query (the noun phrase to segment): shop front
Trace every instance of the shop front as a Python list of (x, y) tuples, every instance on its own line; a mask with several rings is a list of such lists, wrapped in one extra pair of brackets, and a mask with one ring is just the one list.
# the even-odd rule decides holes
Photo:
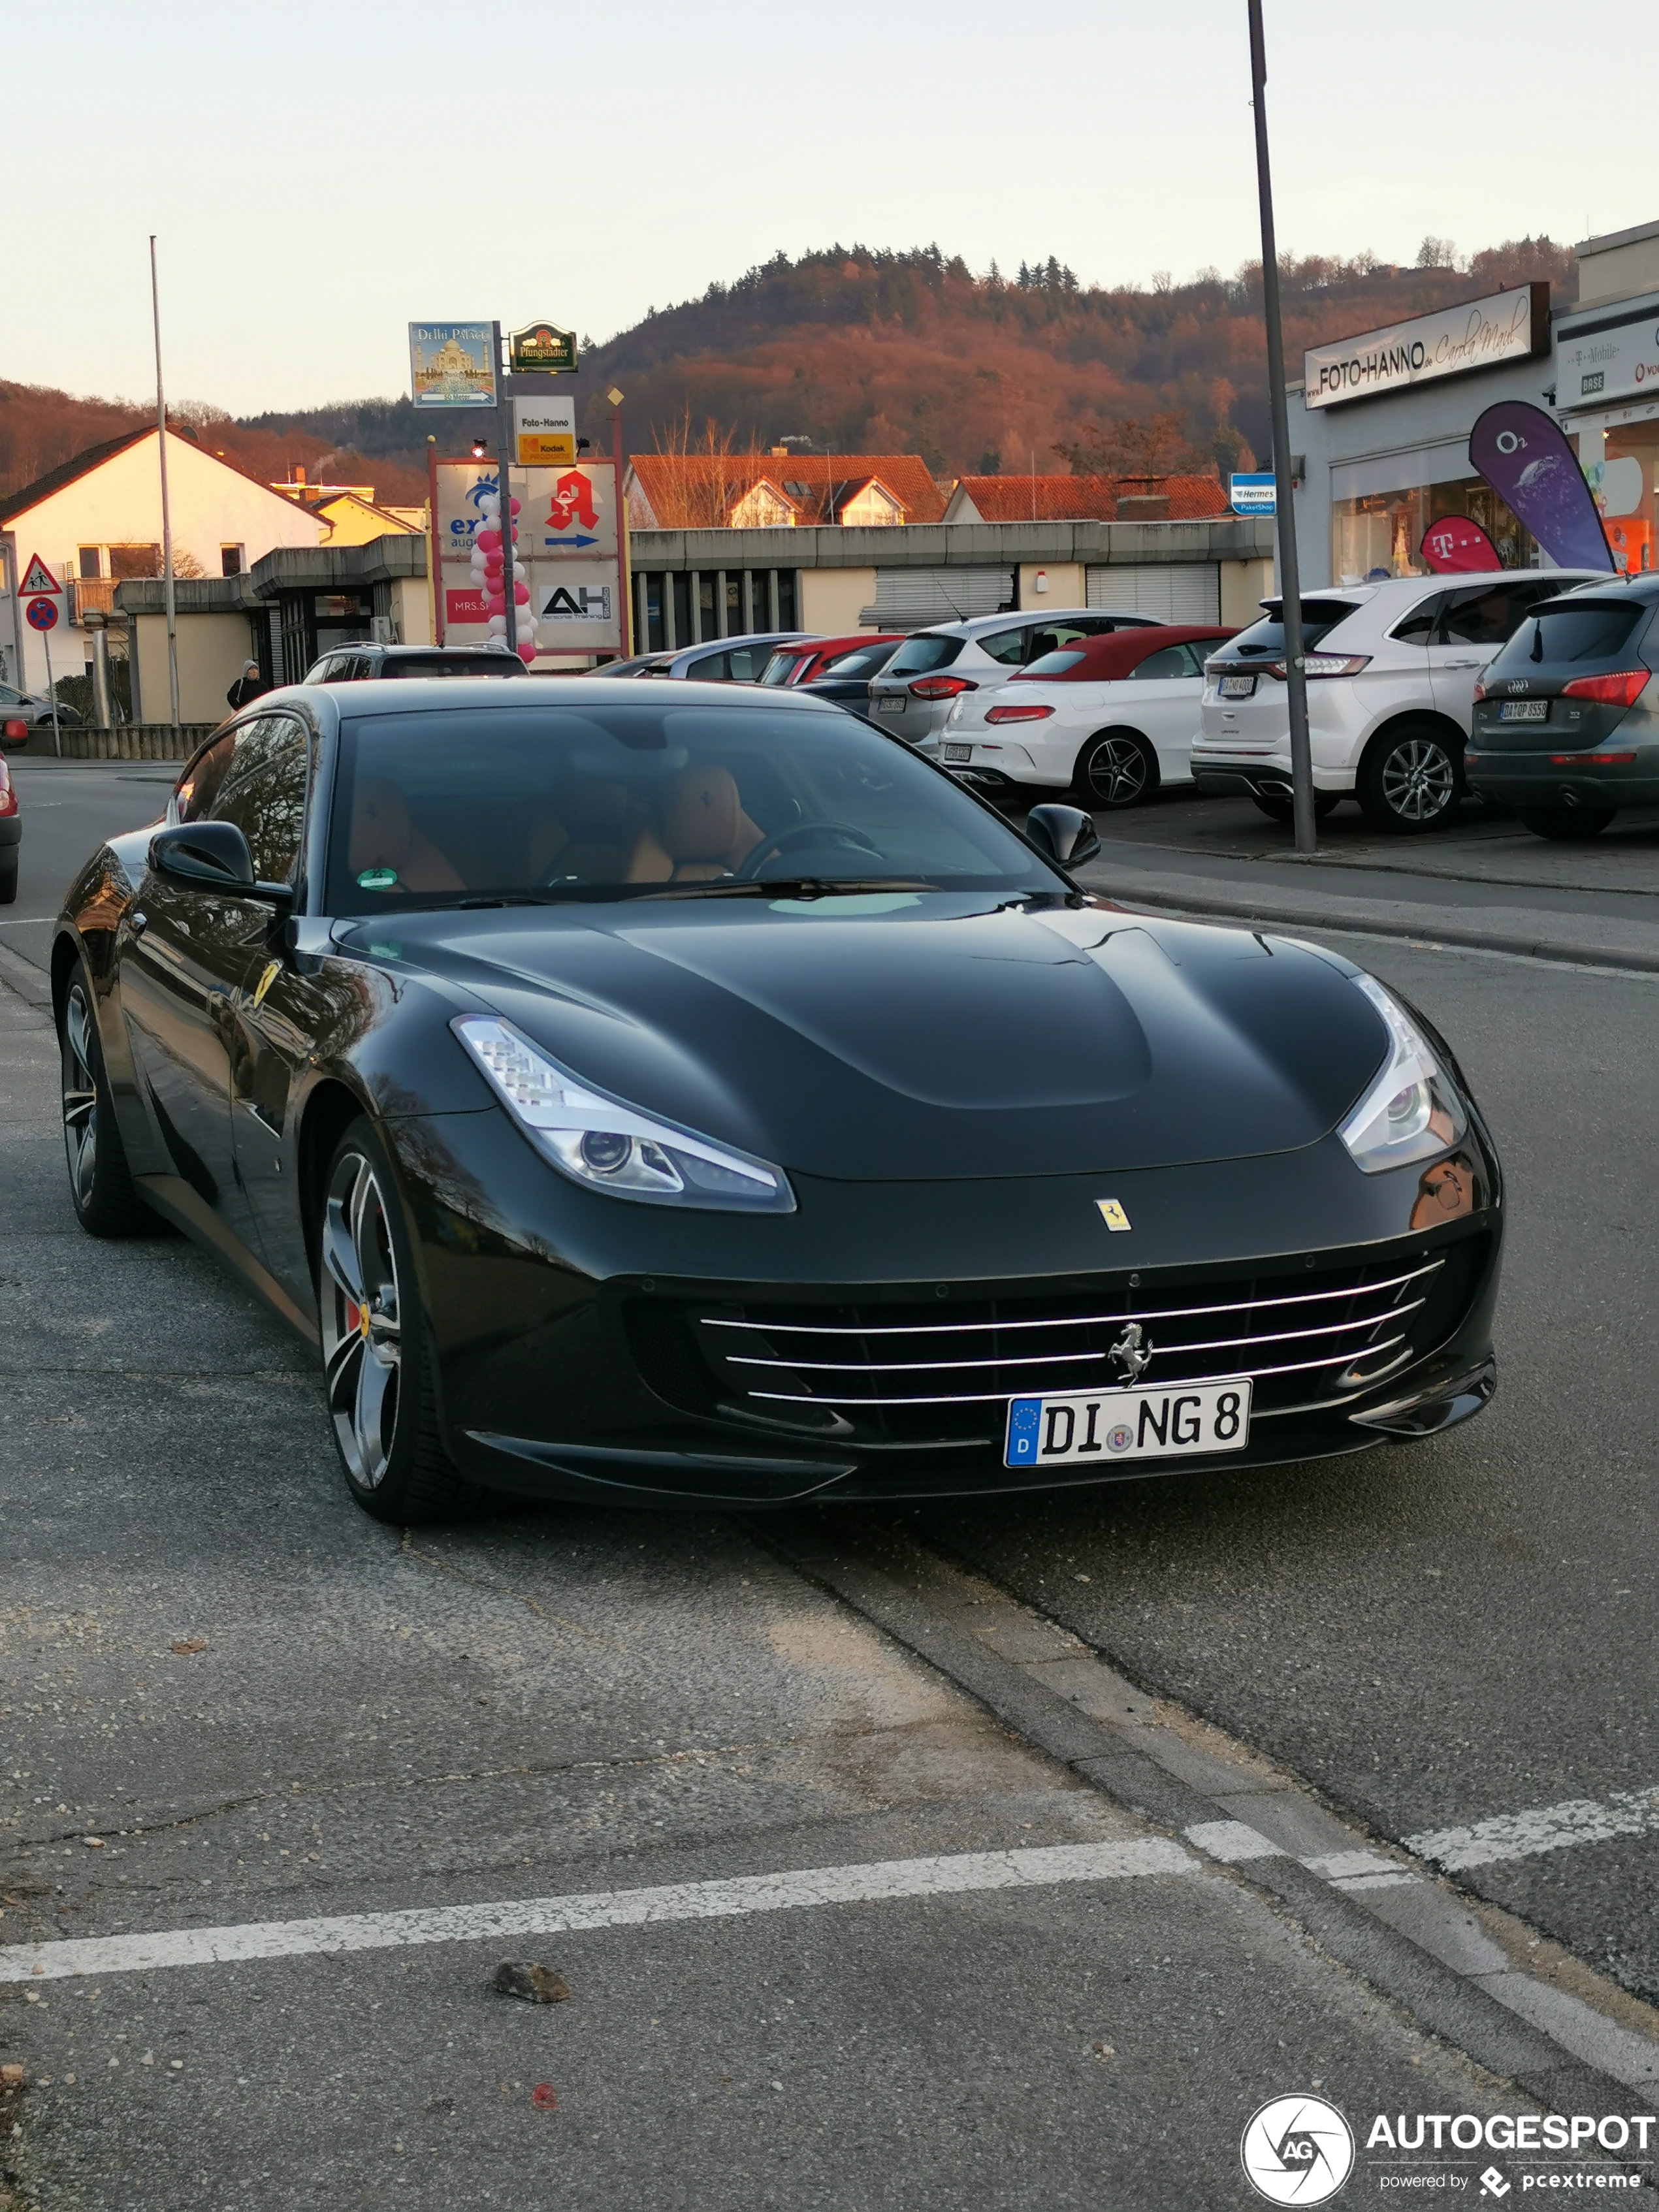
[(1588, 240), (1577, 248), (1580, 302), (1572, 313), (1559, 319), (1554, 333), (1556, 414), (1576, 450), (1601, 510), (1605, 532), (1616, 565), (1629, 574), (1650, 571), (1655, 565), (1656, 484), (1659, 480), (1659, 222)]
[(1304, 587), (1430, 574), (1422, 550), (1425, 534), (1437, 522), (1464, 517), (1483, 529), (1506, 568), (1549, 565), (1509, 507), (1469, 466), (1468, 436), (1485, 408), (1504, 398), (1547, 404), (1550, 376), (1548, 287), (1531, 283), (1308, 351), (1302, 384), (1290, 387), (1290, 416), (1298, 550)]

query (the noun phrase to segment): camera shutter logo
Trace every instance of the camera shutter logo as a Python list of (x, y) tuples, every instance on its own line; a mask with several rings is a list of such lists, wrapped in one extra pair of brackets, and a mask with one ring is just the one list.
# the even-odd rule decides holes
[(1241, 2142), (1241, 2160), (1246, 2178), (1259, 2196), (1278, 2205), (1312, 2206), (1326, 2203), (1343, 2187), (1353, 2167), (1355, 2151), (1353, 2135), (1344, 2116), (1335, 2106), (1314, 2095), (1277, 2096), (1261, 2107), (1247, 2124)]

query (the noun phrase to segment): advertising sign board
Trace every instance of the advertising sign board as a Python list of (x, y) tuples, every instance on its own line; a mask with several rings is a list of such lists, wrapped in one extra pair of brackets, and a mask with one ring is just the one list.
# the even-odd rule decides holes
[(1269, 472), (1233, 473), (1230, 478), (1230, 506), (1234, 513), (1242, 515), (1274, 515), (1276, 512), (1276, 481), (1273, 473)]
[(574, 395), (556, 397), (514, 399), (516, 461), (522, 465), (574, 462), (576, 455)]
[(1650, 398), (1659, 397), (1659, 315), (1650, 305), (1638, 314), (1597, 314), (1575, 325), (1566, 320), (1558, 328), (1555, 339), (1556, 408), (1561, 413), (1600, 407), (1638, 395)]
[(1382, 396), (1444, 377), (1546, 353), (1549, 346), (1548, 284), (1534, 283), (1305, 351), (1304, 405), (1311, 410), (1361, 398)]
[(578, 368), (576, 333), (547, 321), (539, 321), (512, 333), (509, 338), (511, 371), (515, 374), (533, 372), (553, 373), (575, 373)]
[(459, 406), (495, 406), (498, 398), (491, 324), (489, 322), (410, 323), (409, 326), (412, 400), (417, 409)]
[[(615, 653), (621, 650), (623, 594), (615, 463), (584, 458), (578, 465), (515, 466), (509, 472), (512, 494), (520, 502), (514, 572), (527, 586), (534, 619), (536, 643), (543, 653)], [(496, 471), (490, 461), (437, 461), (434, 538), (438, 545), (439, 599), (447, 643), (484, 643), (489, 636), (488, 605), (471, 569), (481, 499), (496, 489)]]

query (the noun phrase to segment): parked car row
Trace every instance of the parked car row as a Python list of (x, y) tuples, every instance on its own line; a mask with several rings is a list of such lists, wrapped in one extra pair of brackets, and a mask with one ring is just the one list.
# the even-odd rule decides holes
[[(1383, 580), (1310, 592), (1301, 609), (1316, 810), (1322, 817), (1351, 797), (1376, 828), (1411, 835), (1443, 825), (1469, 793), (1515, 807), (1525, 826), (1553, 838), (1595, 834), (1622, 805), (1659, 802), (1659, 708), (1648, 702), (1659, 579), (1613, 580), (1581, 570), (1513, 570), (1473, 576)], [(994, 797), (1012, 800), (1066, 790), (1091, 811), (1135, 806), (1170, 784), (1248, 795), (1264, 814), (1287, 820), (1293, 810), (1283, 603), (1273, 598), (1249, 627), (1176, 626), (1133, 610), (1081, 609), (999, 613), (902, 634), (772, 632), (635, 656), (594, 672), (602, 678), (715, 681), (803, 690), (849, 707)], [(320, 662), (307, 681), (479, 671), (483, 662), (518, 675), (518, 659), (489, 651), (350, 647)]]

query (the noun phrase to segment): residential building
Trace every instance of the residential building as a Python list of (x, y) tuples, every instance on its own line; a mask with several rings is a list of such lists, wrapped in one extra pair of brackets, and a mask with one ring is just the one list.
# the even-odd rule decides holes
[(864, 527), (933, 524), (945, 517), (945, 495), (919, 456), (912, 454), (804, 454), (780, 447), (767, 453), (647, 453), (630, 457), (623, 483), (632, 528), (769, 528), (824, 526)]
[(955, 481), (945, 509), (944, 521), (989, 523), (1087, 520), (1200, 520), (1222, 516), (1229, 512), (1226, 493), (1214, 475), (1171, 475), (1147, 477), (1035, 474), (965, 476)]
[[(59, 626), (51, 633), (53, 676), (82, 674), (91, 649), (79, 616), (88, 606), (107, 614), (120, 581), (161, 574), (162, 530), (157, 429), (150, 424), (94, 447), (0, 501), (0, 532), (10, 540), (20, 580), (33, 556), (42, 559), (63, 587)], [(277, 547), (317, 547), (327, 536), (328, 524), (203, 447), (188, 428), (170, 426), (167, 439), (170, 524), (177, 572), (193, 577), (220, 578), (241, 574)], [(46, 647), (42, 635), (21, 624), (22, 684), (40, 690), (46, 681)], [(8, 680), (16, 680), (18, 647), (10, 634), (12, 609), (0, 612), (0, 654)]]

